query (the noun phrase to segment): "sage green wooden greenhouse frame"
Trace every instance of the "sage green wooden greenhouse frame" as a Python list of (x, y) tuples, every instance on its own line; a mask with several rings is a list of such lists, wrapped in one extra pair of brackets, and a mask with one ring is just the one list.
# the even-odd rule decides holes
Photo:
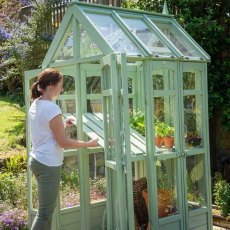
[[(209, 56), (184, 30), (176, 21), (172, 15), (162, 14), (82, 3), (74, 0), (69, 5), (61, 24), (42, 63), (41, 69), (25, 71), (25, 92), (26, 112), (30, 104), (30, 85), (40, 71), (48, 67), (59, 68), (64, 75), (70, 76), (74, 79), (75, 93), (60, 95), (59, 100), (74, 99), (76, 104), (77, 134), (79, 139), (98, 137), (101, 148), (64, 150), (65, 156), (79, 156), (80, 188), (81, 206), (62, 209), (57, 208), (53, 224), (53, 229), (80, 229), (84, 230), (95, 229), (136, 229), (133, 195), (134, 180), (143, 177), (147, 177), (148, 187), (148, 203), (149, 229), (162, 230), (175, 229), (212, 230), (210, 166), (209, 152), (207, 82), (207, 64), (210, 60)], [(164, 98), (164, 107), (168, 101), (173, 111), (170, 115), (175, 129), (175, 142), (173, 149), (164, 149), (161, 153), (154, 143), (155, 134), (154, 101), (158, 98)], [(175, 184), (176, 211), (164, 218), (158, 218), (158, 199), (158, 170), (159, 162), (165, 162), (174, 173), (175, 179), (170, 182)], [(89, 175), (89, 155), (102, 151), (105, 153), (106, 187), (107, 200), (91, 204), (90, 199)], [(192, 148), (186, 146), (184, 134), (185, 119), (184, 106), (184, 99), (191, 95), (197, 109), (196, 119), (200, 121), (199, 132), (202, 137), (202, 145)], [(196, 208), (190, 208), (188, 201), (188, 189), (187, 172), (194, 162), (190, 175), (193, 174), (193, 186), (203, 187), (204, 201)], [(130, 128), (129, 113), (129, 100), (132, 100), (134, 109), (143, 113), (145, 120), (145, 138)], [(87, 76), (101, 76), (101, 94), (87, 94), (85, 86)], [(91, 114), (87, 111), (87, 99), (97, 99), (103, 101), (103, 116)], [(29, 223), (34, 218), (36, 211), (32, 204), (32, 175), (28, 169), (28, 199)], [(153, 76), (163, 75), (165, 90), (153, 88)], [(183, 73), (194, 73), (194, 89), (187, 89), (183, 82), (187, 79)], [(31, 148), (28, 118), (27, 121), (27, 154)], [(86, 33), (91, 42), (88, 51), (83, 44), (83, 37)], [(140, 34), (136, 27), (147, 27), (146, 33)], [(128, 92), (128, 85), (132, 78), (132, 92)], [(108, 34), (112, 29), (117, 30), (112, 34)], [(148, 42), (143, 35), (150, 36)], [(167, 26), (168, 33), (163, 32)], [(68, 56), (64, 52), (67, 48)], [(202, 184), (198, 181), (202, 179)]]

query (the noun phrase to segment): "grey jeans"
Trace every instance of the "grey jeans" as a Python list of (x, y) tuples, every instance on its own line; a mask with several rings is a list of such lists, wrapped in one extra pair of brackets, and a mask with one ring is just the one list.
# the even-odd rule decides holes
[(53, 167), (44, 165), (37, 161), (31, 157), (30, 160), (30, 167), (37, 181), (38, 189), (38, 200), (39, 206), (37, 214), (34, 220), (32, 225), (31, 230), (51, 230), (52, 221), (52, 217), (54, 212), (54, 210), (57, 204), (57, 200), (59, 191), (60, 183), (61, 170), (61, 166)]

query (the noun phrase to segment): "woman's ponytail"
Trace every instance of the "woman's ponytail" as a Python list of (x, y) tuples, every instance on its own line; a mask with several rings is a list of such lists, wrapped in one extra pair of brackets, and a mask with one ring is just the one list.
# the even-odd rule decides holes
[(38, 84), (39, 84), (37, 80), (36, 82), (34, 82), (31, 88), (31, 98), (34, 99), (38, 98), (42, 95), (41, 91), (38, 90)]
[(48, 68), (44, 70), (37, 76), (37, 81), (34, 83), (33, 84), (31, 88), (31, 98), (34, 99), (39, 98), (43, 93), (46, 90), (47, 86), (51, 85), (55, 85), (59, 83), (62, 78), (63, 80), (63, 76), (59, 70), (51, 68)]

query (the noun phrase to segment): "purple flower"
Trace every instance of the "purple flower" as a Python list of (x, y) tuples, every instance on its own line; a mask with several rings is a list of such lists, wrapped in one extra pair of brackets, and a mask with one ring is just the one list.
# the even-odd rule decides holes
[(12, 35), (6, 31), (6, 29), (2, 27), (0, 27), (0, 40), (5, 40), (13, 38), (12, 37)]
[(31, 4), (31, 1), (29, 0), (19, 0), (20, 4), (24, 6)]
[(24, 210), (20, 210), (16, 208), (15, 209), (7, 211), (0, 213), (0, 230), (7, 229), (16, 230), (23, 229), (27, 229), (27, 224), (28, 224), (26, 220), (27, 218), (26, 211)]

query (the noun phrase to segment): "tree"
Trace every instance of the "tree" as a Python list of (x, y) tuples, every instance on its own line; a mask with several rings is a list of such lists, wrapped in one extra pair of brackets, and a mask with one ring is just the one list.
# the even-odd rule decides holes
[[(182, 26), (201, 46), (211, 57), (211, 63), (208, 64), (209, 104), (209, 113), (210, 117), (215, 116), (215, 111), (219, 109), (220, 106), (225, 108), (222, 117), (222, 122), (226, 130), (230, 130), (230, 75), (229, 71), (230, 67), (230, 0), (167, 0), (169, 13), (173, 14), (177, 20)], [(162, 12), (163, 8), (164, 0), (125, 0), (123, 3), (123, 7), (134, 9), (146, 10), (147, 11)]]

